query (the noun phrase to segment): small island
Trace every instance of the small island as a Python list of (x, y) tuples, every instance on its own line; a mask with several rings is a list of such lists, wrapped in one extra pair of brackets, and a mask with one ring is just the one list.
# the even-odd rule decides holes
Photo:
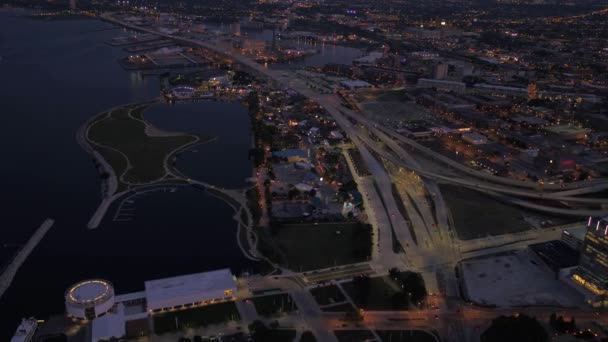
[(102, 180), (101, 187), (102, 201), (86, 226), (90, 229), (97, 229), (113, 202), (129, 194), (170, 185), (189, 185), (204, 189), (212, 195), (221, 199), (233, 208), (238, 226), (237, 239), (240, 247), (247, 258), (257, 261), (260, 256), (256, 248), (255, 235), (252, 231), (253, 225), (252, 213), (247, 205), (246, 189), (226, 189), (194, 179), (182, 174), (175, 166), (176, 155), (196, 145), (213, 141), (215, 138), (190, 133), (162, 131), (145, 120), (144, 114), (147, 109), (160, 102), (157, 100), (128, 104), (115, 107), (90, 118), (80, 129), (77, 134), (79, 143), (93, 158)]
[[(172, 155), (204, 140), (211, 140), (198, 136), (200, 135), (161, 131), (144, 120), (142, 113), (154, 103), (145, 103), (122, 106), (115, 108), (98, 116), (88, 126), (86, 132), (86, 138), (94, 150), (98, 152), (109, 165), (115, 174), (117, 185), (116, 191), (120, 192), (134, 186), (148, 185), (159, 182), (174, 179), (169, 163)], [(102, 178), (109, 178), (108, 173), (102, 173)]]

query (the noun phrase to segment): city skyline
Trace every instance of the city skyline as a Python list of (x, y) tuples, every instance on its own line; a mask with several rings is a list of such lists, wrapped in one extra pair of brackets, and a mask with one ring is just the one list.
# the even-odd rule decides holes
[(12, 81), (0, 86), (8, 132), (0, 138), (8, 165), (2, 169), (6, 201), (2, 217), (7, 223), (1, 242), (0, 308), (8, 314), (0, 338), (21, 341), (476, 341), (608, 341), (608, 40), (608, 7), (600, 0), (568, 1), (315, 1), (63, 1), (11, 0), (0, 8), (0, 72)]

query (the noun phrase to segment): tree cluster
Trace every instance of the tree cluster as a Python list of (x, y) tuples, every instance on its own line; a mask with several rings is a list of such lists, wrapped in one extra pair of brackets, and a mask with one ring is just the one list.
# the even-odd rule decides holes
[(520, 342), (548, 342), (549, 338), (547, 333), (540, 323), (535, 318), (522, 314), (515, 316), (501, 316), (493, 320), (491, 325), (481, 336), (481, 342), (511, 342), (515, 341)]

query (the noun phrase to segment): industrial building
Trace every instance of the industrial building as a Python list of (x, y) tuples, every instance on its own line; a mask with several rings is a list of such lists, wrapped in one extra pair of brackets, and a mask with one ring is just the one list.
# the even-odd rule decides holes
[(465, 93), (466, 89), (466, 84), (462, 82), (449, 81), (443, 80), (429, 79), (419, 78), (417, 85), (420, 88), (434, 88), (440, 91), (450, 92), (450, 91), (461, 94)]

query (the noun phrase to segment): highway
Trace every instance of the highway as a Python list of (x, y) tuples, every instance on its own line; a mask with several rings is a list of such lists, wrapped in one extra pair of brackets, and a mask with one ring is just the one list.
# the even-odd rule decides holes
[[(202, 47), (227, 56), (259, 73), (276, 81), (288, 88), (296, 90), (303, 95), (315, 100), (328, 111), (345, 131), (351, 134), (355, 133), (351, 125), (346, 129), (345, 124), (349, 120), (342, 120), (342, 113), (369, 127), (373, 133), (379, 133), (380, 129), (385, 134), (377, 135), (382, 138), (382, 142), (394, 148), (395, 144), (394, 139), (406, 144), (454, 168), (480, 179), (513, 186), (534, 189), (539, 189), (539, 183), (525, 182), (509, 178), (496, 176), (467, 167), (389, 129), (380, 126), (376, 123), (366, 119), (360, 115), (341, 106), (341, 100), (334, 94), (320, 95), (310, 89), (303, 80), (299, 79), (296, 73), (285, 70), (275, 70), (269, 69), (246, 57), (224, 50), (217, 45), (203, 41), (190, 39), (166, 34), (147, 28), (126, 24), (107, 15), (101, 15), (102, 19), (140, 31), (151, 33), (191, 45)], [(483, 184), (479, 181), (472, 181), (446, 176), (420, 169), (411, 169), (425, 176), (473, 188), (488, 190), (519, 196), (541, 199), (552, 199), (556, 200), (599, 204), (601, 203), (608, 204), (608, 199), (591, 199), (556, 195), (552, 196), (542, 192), (526, 191), (496, 186), (489, 184)], [(600, 191), (607, 186), (608, 180), (589, 181), (560, 184), (543, 184), (543, 191), (579, 189), (585, 193), (592, 191)], [(574, 215), (587, 216), (591, 214), (600, 214), (605, 211), (594, 210), (596, 211), (565, 211), (569, 214)], [(534, 209), (542, 210), (543, 206), (538, 206)], [(390, 134), (391, 138), (385, 136)]]
[(449, 160), (451, 166), (458, 165), (457, 169), (485, 180), (492, 181), (501, 180), (497, 183), (510, 183), (521, 188), (525, 184), (536, 191), (519, 189), (512, 187), (499, 186), (479, 179), (471, 180), (463, 178), (457, 178), (426, 170), (411, 161), (406, 166), (413, 171), (427, 177), (472, 188), (488, 190), (511, 195), (540, 199), (547, 199), (571, 202), (597, 204), (608, 204), (608, 198), (585, 198), (571, 197), (574, 195), (597, 192), (608, 188), (608, 183), (604, 181), (588, 182), (584, 186), (579, 182), (563, 184), (577, 189), (564, 190), (565, 194), (559, 191), (553, 193), (548, 190), (555, 189), (556, 184), (543, 184), (543, 191), (539, 191), (539, 184), (535, 183), (518, 181), (510, 178), (496, 176), (470, 168), (429, 149), (422, 145), (372, 121), (365, 118), (349, 109), (343, 108), (339, 112), (352, 118), (363, 125), (400, 157), (404, 161), (411, 159), (404, 150), (396, 141), (412, 146), (428, 154), (437, 160)]
[[(227, 56), (239, 63), (315, 101), (330, 114), (360, 152), (372, 176), (355, 177), (362, 191), (377, 238), (370, 267), (384, 273), (388, 267), (407, 265), (407, 268), (431, 275), (441, 274), (450, 290), (445, 292), (454, 297), (457, 293), (457, 281), (454, 275), (453, 264), (461, 258), (460, 251), (456, 248), (449, 230), (448, 210), (437, 185), (439, 181), (452, 183), (491, 193), (536, 199), (546, 199), (594, 204), (606, 204), (608, 200), (572, 197), (576, 195), (604, 190), (608, 185), (606, 181), (581, 182), (566, 184), (545, 184), (542, 192), (538, 192), (539, 184), (495, 176), (471, 169), (410, 140), (385, 127), (381, 127), (358, 114), (343, 107), (337, 95), (321, 95), (314, 92), (294, 72), (283, 70), (271, 70), (246, 57), (222, 49), (213, 43), (178, 37), (124, 23), (105, 14), (101, 18), (132, 29), (151, 33), (191, 45), (205, 48)], [(517, 308), (480, 308), (461, 304), (449, 298), (439, 297), (439, 309), (386, 312), (365, 312), (363, 323), (370, 328), (396, 328), (403, 329), (409, 327), (436, 329), (444, 336), (449, 335), (455, 340), (464, 340), (464, 336), (476, 336), (469, 330), (463, 330), (464, 322), (469, 329), (472, 322), (486, 322), (501, 314), (511, 314), (519, 312)], [(336, 341), (335, 336), (331, 332), (341, 320), (332, 315), (322, 314), (307, 288), (300, 282), (281, 276), (273, 280), (271, 276), (259, 281), (259, 287), (272, 288), (280, 287), (291, 294), (300, 309), (301, 318), (320, 341)], [(405, 189), (422, 214), (417, 213), (412, 205), (406, 205), (407, 216), (412, 225), (401, 214), (392, 190), (394, 180), (403, 177), (396, 173), (389, 174), (385, 168), (386, 162), (413, 171), (424, 178), (424, 185), (431, 194), (435, 209), (434, 218), (427, 200), (411, 189)], [(457, 177), (427, 170), (408, 154), (402, 144), (415, 149), (466, 175), (466, 177)], [(520, 205), (546, 211), (558, 210), (562, 213), (581, 216), (606, 214), (601, 210), (569, 209), (556, 208), (513, 198)], [(575, 316), (578, 322), (589, 320), (607, 320), (590, 311), (572, 309), (563, 312), (568, 316)], [(561, 308), (522, 308), (526, 313), (540, 317), (547, 317)], [(406, 255), (393, 253), (391, 246), (392, 238), (390, 227), (394, 228), (394, 232)], [(470, 242), (470, 248), (477, 246), (494, 247), (495, 240)], [(369, 133), (373, 133), (390, 151), (371, 139)], [(544, 239), (544, 235), (528, 236), (519, 238)], [(410, 227), (420, 238), (417, 244), (410, 231)], [(362, 132), (358, 124), (364, 125), (369, 132)], [(384, 161), (377, 160), (371, 153), (379, 155)], [(557, 233), (547, 232), (547, 236)]]
[(528, 241), (528, 244), (536, 243), (554, 240), (559, 240), (563, 231), (568, 229), (584, 227), (586, 224), (584, 221), (579, 223), (569, 224), (546, 228), (529, 230), (517, 233), (495, 236), (487, 236), (489, 237), (460, 241), (458, 245), (460, 249), (464, 254), (468, 251), (476, 250), (486, 248), (499, 246), (521, 241)]

